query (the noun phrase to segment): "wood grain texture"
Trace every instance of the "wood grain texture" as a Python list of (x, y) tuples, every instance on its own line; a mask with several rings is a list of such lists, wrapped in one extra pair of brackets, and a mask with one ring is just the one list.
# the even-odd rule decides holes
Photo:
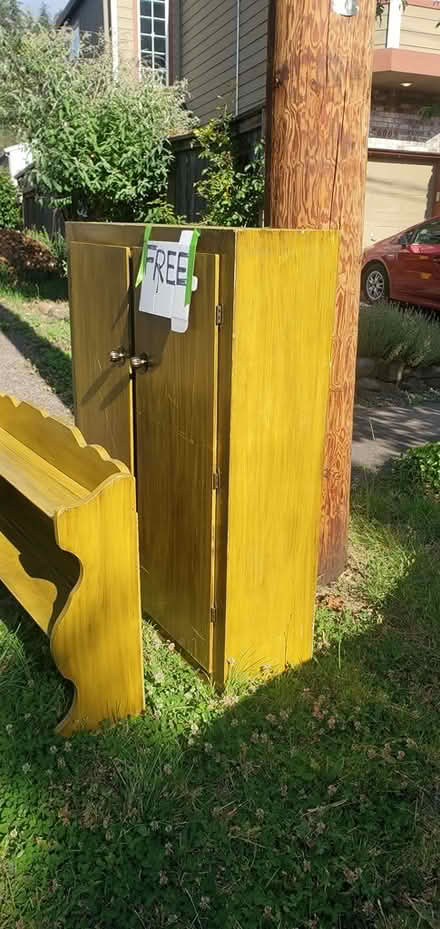
[[(0, 578), (50, 638), (52, 652), (60, 670), (75, 684), (75, 703), (57, 730), (65, 736), (80, 726), (94, 727), (102, 720), (138, 712), (144, 707), (140, 609), (137, 524), (134, 480), (123, 463), (111, 460), (105, 450), (97, 446), (87, 447), (79, 430), (57, 422), (32, 406), (2, 395), (0, 399)], [(56, 447), (59, 456), (53, 465)], [(67, 473), (62, 470), (65, 461)]]
[[(211, 228), (202, 228), (198, 248), (199, 253), (220, 255), (220, 290), (219, 299), (222, 307), (223, 321), (218, 334), (219, 346), (217, 463), (221, 476), (221, 489), (217, 492), (215, 544), (216, 550), (216, 593), (217, 621), (213, 630), (213, 661), (215, 678), (219, 681), (223, 680), (224, 670), (227, 547), (229, 459), (230, 439), (230, 400), (232, 356), (235, 255), (235, 229)], [(135, 251), (142, 246), (145, 226), (136, 224), (108, 223), (66, 223), (66, 231), (68, 243), (87, 243), (91, 245), (110, 245), (131, 248), (134, 258), (134, 278), (137, 272), (139, 253)], [(177, 242), (184, 227), (168, 226), (153, 226), (151, 234), (153, 239)]]
[(71, 594), (64, 610), (56, 620), (51, 631), (51, 652), (61, 673), (75, 684), (75, 696), (71, 709), (56, 730), (67, 737), (77, 728), (94, 728), (104, 719), (116, 720), (141, 711), (144, 707), (143, 668), (140, 617), (139, 568), (135, 493), (134, 480), (128, 475), (111, 478), (82, 505), (61, 511), (55, 518), (56, 541), (60, 548), (75, 554), (81, 563), (81, 578)]
[[(233, 661), (240, 669), (254, 674), (265, 663), (276, 669), (311, 657), (318, 536), (319, 506), (331, 335), (333, 323), (337, 266), (338, 232), (202, 229), (196, 267), (200, 283), (192, 301), (189, 330), (184, 335), (170, 332), (169, 321), (138, 313), (133, 289), (135, 319), (134, 348), (153, 357), (153, 369), (135, 375), (134, 406), (141, 551), (143, 606), (192, 658), (222, 683)], [(119, 224), (69, 224), (69, 240), (130, 248), (136, 276), (144, 227)], [(154, 227), (152, 239), (178, 240), (182, 227)], [(216, 301), (222, 305), (223, 324), (215, 328), (214, 313)], [(217, 464), (221, 486), (214, 495), (210, 480)], [(217, 623), (209, 628), (209, 606), (217, 607)]]
[(130, 327), (130, 285), (129, 252), (125, 247), (85, 246), (80, 243), (71, 243), (69, 253), (71, 326), (75, 405), (75, 421), (89, 443), (97, 443), (106, 448), (110, 455), (122, 460), (129, 468), (133, 469), (133, 445), (131, 408), (132, 400), (128, 362), (121, 366), (112, 364), (109, 359), (110, 351), (122, 347), (129, 353), (132, 349)]
[[(218, 342), (215, 315), (218, 298), (219, 261), (216, 256), (197, 253), (195, 271), (199, 281), (198, 289), (192, 296), (188, 331), (184, 334), (170, 332), (170, 321), (135, 310), (135, 341), (137, 353), (146, 352), (154, 364), (148, 372), (136, 374), (136, 426), (137, 478), (142, 598), (143, 607), (186, 652), (208, 671), (212, 670), (212, 640), (210, 610), (214, 603), (215, 493), (212, 484), (216, 461), (217, 423), (217, 384)], [(134, 272), (139, 262), (139, 252), (134, 255)]]
[(241, 671), (257, 674), (263, 664), (276, 670), (311, 658), (319, 528), (321, 481), (336, 282), (338, 233), (247, 230), (237, 232), (234, 332), (232, 370), (227, 589), (225, 666), (233, 664)]
[(341, 235), (335, 330), (333, 342), (331, 384), (329, 400), (323, 491), (320, 572), (324, 579), (336, 576), (344, 567), (349, 500), (352, 425), (360, 269), (372, 63), (375, 23), (375, 2), (360, 3), (358, 16), (347, 17), (331, 13), (331, 0), (270, 0), (267, 100), (268, 114), (266, 209), (266, 225), (291, 228), (340, 229)]

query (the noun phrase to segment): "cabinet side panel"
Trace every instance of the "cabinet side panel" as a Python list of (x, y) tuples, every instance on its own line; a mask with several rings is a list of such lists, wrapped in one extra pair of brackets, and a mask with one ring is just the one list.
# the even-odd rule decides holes
[(278, 670), (311, 658), (319, 532), (322, 468), (336, 285), (338, 233), (325, 231), (243, 230), (237, 233), (235, 306), (232, 369), (226, 630), (225, 662), (248, 674), (257, 673), (263, 664)]

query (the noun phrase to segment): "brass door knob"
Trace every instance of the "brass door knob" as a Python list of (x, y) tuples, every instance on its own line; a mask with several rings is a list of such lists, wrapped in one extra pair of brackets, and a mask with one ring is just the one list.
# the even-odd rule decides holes
[(128, 357), (127, 351), (122, 347), (117, 348), (119, 349), (111, 350), (109, 354), (109, 359), (112, 364), (122, 364), (126, 361)]
[(152, 366), (151, 359), (143, 352), (140, 356), (132, 356), (130, 360), (132, 368), (135, 370), (146, 370)]

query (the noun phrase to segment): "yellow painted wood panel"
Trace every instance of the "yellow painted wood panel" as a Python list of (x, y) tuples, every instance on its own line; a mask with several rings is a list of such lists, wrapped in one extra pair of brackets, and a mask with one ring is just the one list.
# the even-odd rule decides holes
[(93, 490), (108, 477), (114, 474), (127, 471), (127, 467), (120, 462), (113, 460), (92, 446), (87, 446), (79, 430), (51, 417), (44, 411), (10, 395), (0, 394), (0, 427), (5, 440), (13, 447), (15, 439), (20, 445), (22, 455), (26, 458), (27, 450), (30, 457), (39, 462), (40, 466), (50, 473), (67, 488), (71, 489), (74, 494), (81, 496), (83, 489), (89, 491)]
[(26, 499), (15, 491), (4, 479), (0, 478), (0, 576), (3, 583), (29, 613), (48, 636), (51, 625), (61, 612), (74, 585), (78, 580), (80, 572), (79, 562), (74, 556), (59, 549), (55, 541), (54, 526), (52, 520), (41, 518), (40, 514)]
[(278, 670), (311, 657), (312, 645), (323, 453), (336, 283), (338, 239), (337, 232), (296, 232), (284, 230), (237, 230), (235, 301), (232, 372), (226, 608), (226, 670), (232, 661), (237, 669), (253, 674), (266, 664)]
[(75, 684), (75, 698), (70, 711), (57, 728), (60, 733), (67, 736), (78, 727), (93, 728), (104, 719), (116, 719), (140, 712), (144, 705), (143, 671), (140, 612), (138, 547), (134, 480), (128, 475), (120, 475), (112, 478), (84, 504), (57, 514), (55, 526), (57, 543), (60, 547), (77, 555), (81, 563), (81, 577), (51, 631), (51, 651), (61, 673)]
[(64, 475), (58, 470), (45, 462), (30, 449), (25, 446), (0, 427), (0, 474), (15, 488), (22, 493), (46, 515), (51, 516), (62, 506), (72, 505), (88, 495), (88, 491)]
[(110, 351), (121, 346), (129, 352), (131, 348), (129, 251), (125, 248), (100, 245), (85, 245), (74, 242), (70, 244), (70, 294), (73, 364), (75, 395), (75, 420), (87, 442), (102, 445), (113, 458), (121, 459), (131, 470), (133, 465), (132, 412), (132, 397), (128, 363), (122, 366), (112, 365), (109, 359)]
[[(219, 260), (215, 255), (197, 254), (195, 270), (199, 282), (198, 289), (192, 296), (188, 331), (182, 334), (170, 332), (170, 321), (135, 310), (135, 341), (137, 353), (146, 352), (152, 359), (153, 367), (145, 373), (136, 373), (136, 422), (137, 478), (142, 596), (143, 607), (186, 652), (208, 671), (212, 668), (212, 640), (210, 609), (213, 604), (213, 577), (215, 510), (215, 494), (212, 483), (216, 460), (217, 416), (217, 348), (216, 305), (218, 301)], [(135, 252), (134, 274), (138, 265), (139, 252)]]

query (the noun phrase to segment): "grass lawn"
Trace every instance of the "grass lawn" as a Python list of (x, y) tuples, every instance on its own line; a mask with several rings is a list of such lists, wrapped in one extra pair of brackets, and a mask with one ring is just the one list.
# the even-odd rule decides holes
[(3, 591), (0, 595), (0, 823), (0, 929), (132, 929), (184, 928), (253, 929), (272, 926), (287, 929), (439, 928), (440, 800), (440, 715), (438, 681), (440, 661), (440, 507), (430, 496), (404, 494), (394, 477), (363, 478), (354, 490), (350, 570), (317, 609), (315, 659), (304, 667), (252, 685), (233, 678), (222, 696), (214, 692), (147, 623), (145, 627), (145, 674), (148, 712), (142, 717), (64, 741), (53, 736), (53, 727), (66, 706), (66, 686), (52, 665), (46, 640)]

